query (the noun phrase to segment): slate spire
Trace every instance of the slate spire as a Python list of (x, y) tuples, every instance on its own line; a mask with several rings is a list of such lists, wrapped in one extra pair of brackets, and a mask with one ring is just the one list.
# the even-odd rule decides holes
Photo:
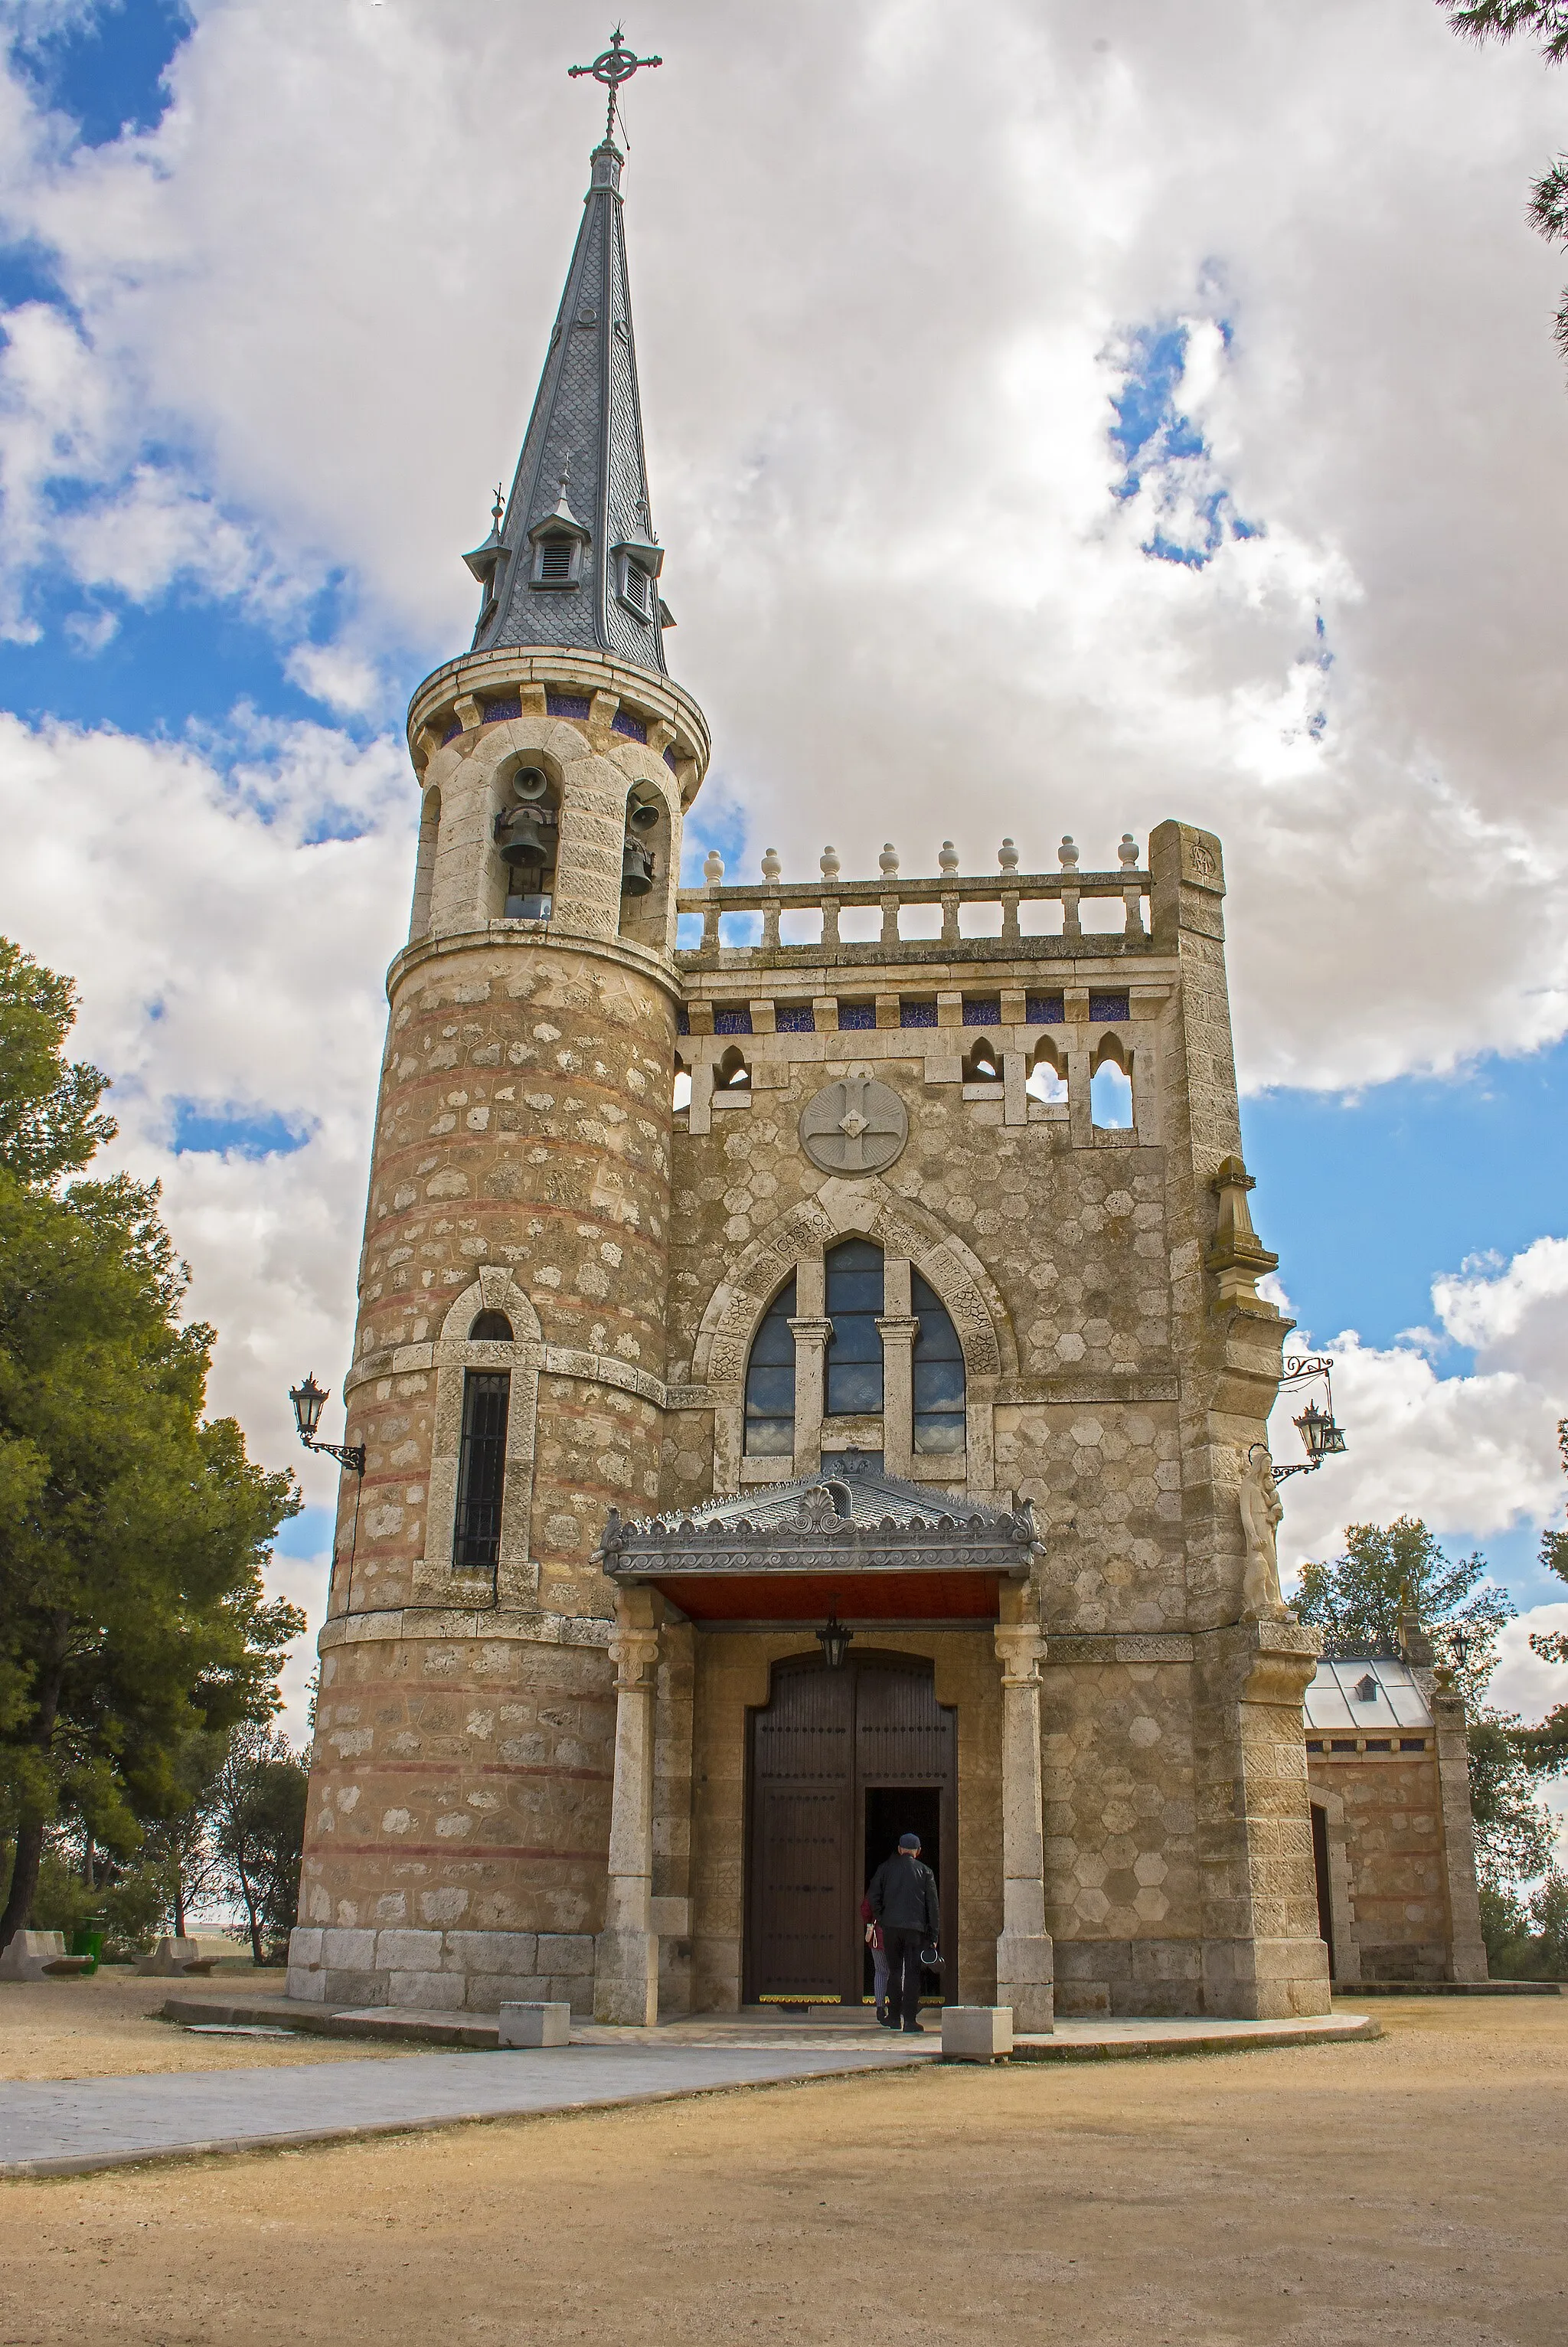
[(611, 654), (620, 660), (663, 673), (662, 628), (673, 624), (657, 588), (663, 558), (651, 518), (620, 184), (623, 153), (608, 138), (594, 150), (582, 220), (510, 495), (485, 542), (463, 559), (486, 591), (472, 649), (559, 646)]

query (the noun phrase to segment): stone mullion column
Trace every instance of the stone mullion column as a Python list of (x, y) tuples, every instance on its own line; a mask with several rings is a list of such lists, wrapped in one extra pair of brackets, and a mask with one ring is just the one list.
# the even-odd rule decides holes
[(796, 1476), (814, 1474), (821, 1464), (821, 1433), (824, 1410), (825, 1348), (832, 1332), (831, 1319), (814, 1317), (794, 1317), (788, 1322), (795, 1341), (795, 1441), (794, 1464)]
[[(1022, 2032), (1050, 2032), (1053, 2026), (1053, 1944), (1045, 1928), (1043, 1810), (1040, 1753), (1040, 1666), (1047, 1643), (1036, 1622), (1016, 1618), (999, 1624), (993, 1635), (1002, 1671), (1002, 1809), (1003, 1930), (997, 1942), (997, 2003), (1012, 2007), (1015, 2028)], [(1003, 1592), (1003, 1610), (1021, 1618), (1026, 1600), (1020, 1591)]]
[(654, 1705), (660, 1644), (654, 1592), (635, 1589), (618, 1592), (616, 1624), (608, 1653), (617, 1667), (617, 1710), (613, 1785), (604, 1926), (595, 1946), (594, 2015), (597, 2022), (649, 2027), (658, 2018), (658, 1942), (652, 1929)]
[(916, 1316), (879, 1317), (876, 1324), (882, 1340), (884, 1390), (883, 1422), (885, 1471), (907, 1479), (913, 1467), (912, 1348), (920, 1325)]

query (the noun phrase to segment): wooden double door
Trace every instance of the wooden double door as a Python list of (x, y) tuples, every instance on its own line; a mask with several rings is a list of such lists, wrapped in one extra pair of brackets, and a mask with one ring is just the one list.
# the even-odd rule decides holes
[(830, 1670), (819, 1657), (788, 1657), (774, 1668), (769, 1704), (748, 1715), (748, 1829), (744, 1997), (749, 2001), (859, 2003), (871, 1985), (859, 1906), (869, 1879), (906, 1830), (917, 1831), (939, 1884), (946, 1993), (957, 1994), (958, 1853), (956, 1710), (935, 1702), (933, 1665), (907, 1655), (867, 1651)]

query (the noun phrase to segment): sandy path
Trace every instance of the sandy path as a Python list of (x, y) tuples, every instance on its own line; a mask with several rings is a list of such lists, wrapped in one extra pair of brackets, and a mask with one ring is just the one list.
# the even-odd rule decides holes
[(218, 2002), (239, 1995), (282, 1993), (285, 1974), (244, 1964), (197, 1983), (147, 1978), (115, 1967), (80, 1980), (0, 1983), (0, 2079), (40, 2081), (261, 2066), (372, 2056), (396, 2056), (411, 2049), (314, 2037), (273, 2040), (196, 2036), (154, 2017), (170, 1994), (209, 1993)]
[(239, 2332), (261, 2341), (613, 2342), (613, 2347), (704, 2347), (715, 2342), (1094, 2342), (1094, 2347), (1273, 2346), (1558, 2347), (1568, 2336), (1567, 2001), (1381, 2003), (1387, 2036), (1369, 2045), (1066, 2069), (918, 2072), (776, 2089), (658, 2108), (467, 2128), (446, 2135), (0, 2188), (6, 2347), (38, 2347), (87, 2333), (173, 2347)]

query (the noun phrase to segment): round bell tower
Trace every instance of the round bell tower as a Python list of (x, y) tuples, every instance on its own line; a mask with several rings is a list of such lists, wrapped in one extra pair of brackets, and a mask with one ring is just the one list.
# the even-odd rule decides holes
[(595, 153), (583, 219), (511, 495), (466, 562), (483, 593), (474, 646), (419, 686), (407, 733), (423, 802), (410, 937), (388, 974), (389, 1019), (370, 1175), (345, 1440), (365, 1446), (365, 1475), (343, 1478), (325, 1628), (298, 1928), (290, 1945), (291, 1996), (493, 2011), (505, 1998), (558, 1997), (591, 2010), (594, 1934), (602, 1928), (615, 1727), (610, 1591), (593, 1553), (608, 1510), (647, 1514), (659, 1501), (676, 1015), (675, 901), (682, 820), (707, 767), (707, 724), (663, 666), (662, 551), (651, 519), (623, 233), (620, 149), (608, 138)]

